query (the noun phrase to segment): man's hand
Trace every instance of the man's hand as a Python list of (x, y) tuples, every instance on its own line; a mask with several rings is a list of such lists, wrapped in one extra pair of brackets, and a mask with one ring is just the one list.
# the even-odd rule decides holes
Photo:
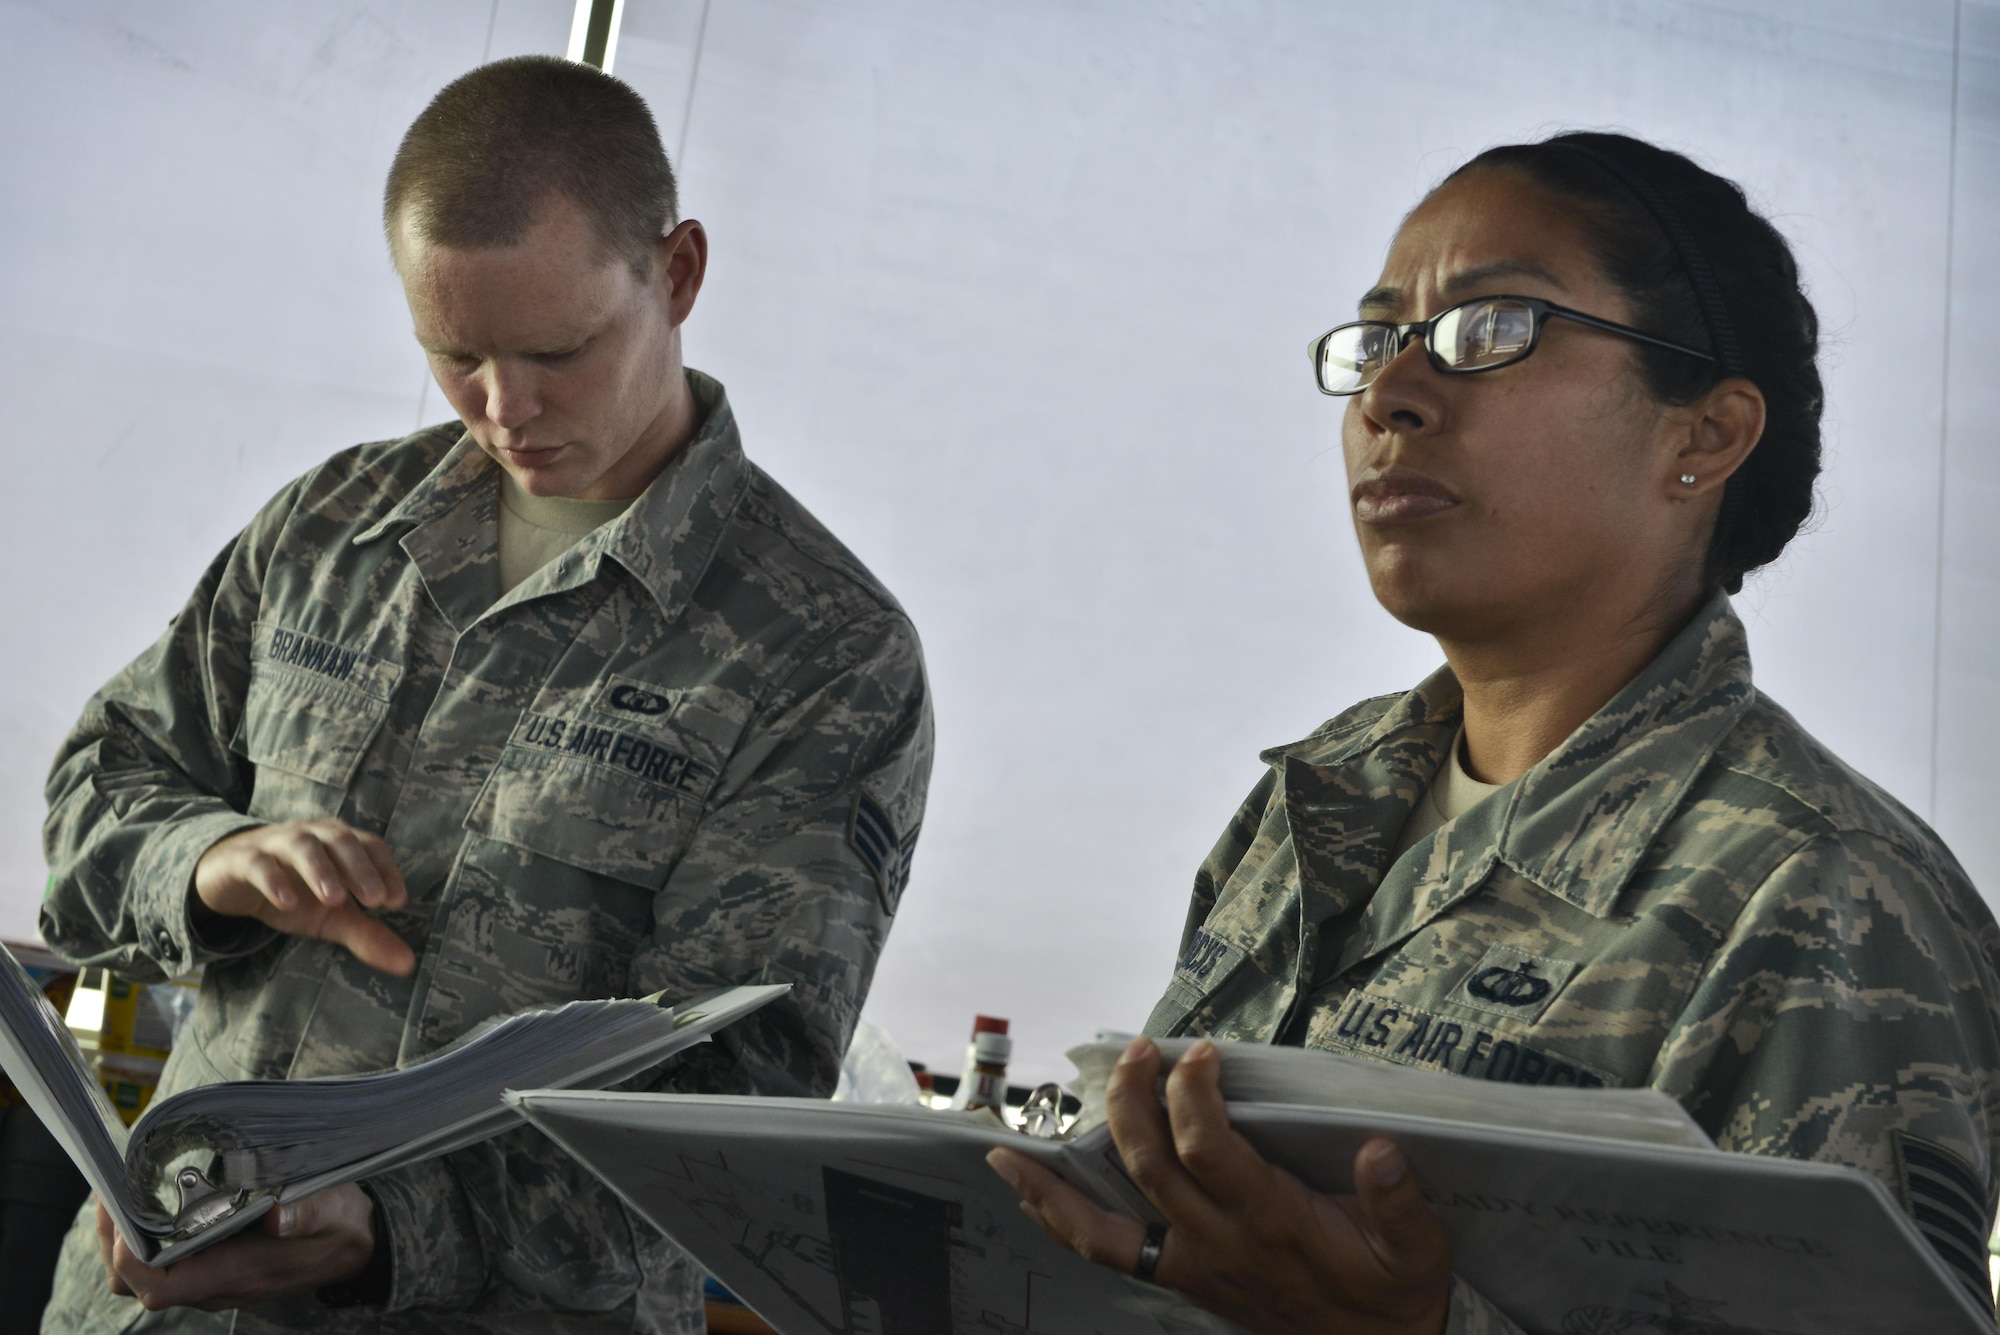
[(200, 903), (219, 915), (253, 918), (280, 932), (327, 941), (342, 946), (368, 966), (390, 974), (408, 975), (415, 969), (415, 954), (390, 928), (368, 915), (367, 909), (403, 907), (408, 892), (384, 840), (333, 818), (253, 827), (226, 838), (207, 849), (194, 870), (194, 889)]
[(223, 1311), (306, 1294), (359, 1273), (369, 1261), (376, 1243), (372, 1200), (357, 1186), (349, 1184), (275, 1207), (252, 1228), (172, 1266), (156, 1269), (139, 1262), (116, 1231), (108, 1214), (99, 1203), (95, 1220), (112, 1293), (137, 1297), (149, 1311), (189, 1305), (208, 1311)]
[[(1197, 1044), (1181, 1059), (1168, 1079), (1164, 1109), (1156, 1095), (1162, 1057), (1150, 1039), (1139, 1039), (1125, 1052), (1106, 1089), (1109, 1124), (1128, 1173), (1169, 1223), (1153, 1280), (1260, 1335), (1441, 1335), (1447, 1321), (1451, 1275), (1450, 1242), (1399, 1150), (1385, 1138), (1372, 1139), (1356, 1154), (1356, 1195), (1323, 1196), (1264, 1159), (1229, 1124), (1219, 1085), (1219, 1055), (1212, 1044)], [(1017, 1152), (996, 1148), (988, 1162), (1023, 1196), (1022, 1208), (1060, 1242), (1089, 1260), (1131, 1273), (1146, 1230), (1136, 1219), (1102, 1210), (1046, 1168)]]

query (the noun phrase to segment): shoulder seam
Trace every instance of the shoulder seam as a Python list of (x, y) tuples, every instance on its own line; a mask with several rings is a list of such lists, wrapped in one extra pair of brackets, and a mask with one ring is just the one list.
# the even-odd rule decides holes
[(919, 681), (924, 685), (920, 698), (929, 698), (928, 674), (923, 669), (920, 643), (913, 623), (899, 607), (891, 606), (859, 612), (837, 622), (822, 635), (803, 641), (803, 647), (769, 674), (751, 706), (749, 717), (753, 721), (762, 717), (773, 694), (825, 645), (838, 636), (872, 619), (879, 619), (892, 625), (899, 623), (918, 646)]
[[(846, 561), (830, 560), (828, 556), (803, 542), (772, 500), (771, 489), (800, 504), (755, 463), (750, 466), (751, 474), (736, 513), (739, 522), (754, 526), (775, 536), (797, 557), (825, 573), (881, 611), (892, 612), (908, 620), (906, 611), (869, 568), (832, 533), (826, 535)], [(828, 635), (836, 633), (851, 620), (853, 616), (835, 626)], [(869, 615), (857, 611), (855, 617)]]
[(772, 694), (788, 681), (801, 665), (810, 660), (824, 646), (839, 636), (871, 620), (879, 619), (891, 624), (900, 624), (913, 640), (917, 639), (915, 627), (901, 607), (887, 606), (858, 612), (834, 623), (821, 635), (809, 639), (801, 638), (801, 648), (771, 674), (753, 704), (750, 717), (755, 718), (761, 715)]
[(1810, 823), (1801, 822), (1802, 843), (1785, 860), (1824, 840), (1852, 835), (1876, 839), (1919, 865), (1931, 866), (1935, 859), (1902, 835), (1887, 827), (1887, 822), (1867, 823), (1837, 820), (1821, 806), (1812, 802), (1793, 787), (1780, 781), (1778, 776), (1753, 771), (1734, 763), (1721, 767), (1728, 773), (1783, 793), (1810, 817)]

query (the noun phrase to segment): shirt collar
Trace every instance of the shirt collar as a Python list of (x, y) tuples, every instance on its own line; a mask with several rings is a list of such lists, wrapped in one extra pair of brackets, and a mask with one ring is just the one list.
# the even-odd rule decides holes
[[(593, 576), (602, 558), (616, 560), (649, 592), (668, 616), (675, 614), (707, 566), (750, 481), (751, 471), (723, 385), (705, 374), (689, 369), (685, 373), (702, 419), (694, 435), (630, 508), (580, 541), (574, 550), (579, 578)], [(493, 462), (467, 433), (388, 514), (353, 540), (367, 543), (398, 524), (420, 527), (448, 513), (481, 487), (492, 487)]]
[(352, 541), (358, 545), (374, 541), (396, 525), (419, 527), (446, 514), (483, 486), (491, 486), (490, 471), (496, 466), (467, 432), (462, 432), (458, 440), (440, 461), (381, 519), (355, 536)]
[(1632, 682), (1519, 781), (1504, 827), (1501, 856), (1513, 869), (1595, 916), (1606, 916), (1657, 836), (1754, 699), (1747, 637), (1725, 594), (1718, 592)]
[[(1463, 820), (1481, 817), (1483, 840), (1453, 839), (1462, 856), (1449, 859), (1453, 889), (1438, 888), (1445, 899), (1470, 888), (1455, 882), (1483, 878), (1495, 859), (1593, 916), (1607, 916), (1652, 842), (1753, 698), (1746, 636), (1726, 596), (1718, 592), (1627, 686), (1534, 768)], [(1447, 666), (1375, 716), (1263, 754), (1287, 775), (1287, 809), (1306, 895), (1330, 911), (1345, 911), (1381, 882), (1401, 825), (1439, 767), (1462, 715), (1463, 691)]]
[(721, 383), (693, 369), (686, 372), (702, 421), (691, 440), (627, 511), (583, 540), (578, 551), (587, 558), (592, 545), (624, 567), (653, 597), (669, 618), (677, 613), (710, 563), (751, 481), (751, 468), (741, 446), (737, 424)]

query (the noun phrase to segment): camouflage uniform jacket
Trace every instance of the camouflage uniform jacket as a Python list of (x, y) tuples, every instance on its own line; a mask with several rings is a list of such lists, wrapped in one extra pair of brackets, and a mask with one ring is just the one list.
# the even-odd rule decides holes
[[(1885, 1181), (1952, 1269), (1986, 1299), (1985, 1243), (1994, 1217), (2000, 1110), (1999, 928), (1958, 864), (1922, 821), (1826, 751), (1753, 686), (1742, 625), (1718, 594), (1636, 679), (1531, 771), (1387, 865), (1401, 828), (1445, 756), (1461, 717), (1462, 691), (1446, 668), (1407, 694), (1363, 702), (1302, 741), (1263, 754), (1270, 768), (1199, 872), (1179, 961), (1146, 1032), (1295, 1043), (1476, 1078), (1530, 1083), (1654, 1087), (1676, 1097), (1723, 1149), (1851, 1164)], [(1460, 1284), (1453, 1330), (1510, 1330), (1511, 1324)]]
[[(792, 992), (665, 1070), (660, 1088), (792, 1095), (829, 1094), (906, 877), (931, 763), (932, 724), (918, 641), (901, 607), (848, 551), (746, 457), (720, 384), (689, 373), (705, 420), (692, 441), (634, 505), (502, 598), (498, 595), (495, 466), (455, 424), (342, 453), (286, 488), (216, 560), (167, 634), (95, 696), (52, 769), (45, 843), (53, 877), (41, 931), (65, 955), (142, 979), (206, 966), (198, 1008), (162, 1080), (163, 1092), (230, 1078), (297, 1078), (391, 1067), (428, 1054), (485, 1018), (542, 1002), (784, 981)], [(235, 1330), (699, 1331), (699, 1271), (555, 1146), (526, 1129), (368, 1182), (391, 1248), (394, 1289), (385, 1309), (328, 1309), (309, 1299), (240, 1313)], [(249, 825), (334, 816), (386, 838), (411, 890), (409, 909), (382, 916), (420, 955), (410, 980), (374, 973), (337, 948), (236, 921), (224, 937), (196, 933), (188, 909), (192, 869), (209, 845)], [(71, 1235), (47, 1329), (69, 1332), (123, 1328), (140, 1309), (108, 1293), (87, 1212)], [(139, 1328), (210, 1330), (218, 1319), (180, 1308)]]

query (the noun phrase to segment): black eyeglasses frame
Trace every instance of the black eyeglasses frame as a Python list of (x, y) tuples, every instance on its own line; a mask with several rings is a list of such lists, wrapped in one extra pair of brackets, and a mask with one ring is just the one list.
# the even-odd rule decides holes
[[(1308, 351), (1320, 393), (1337, 397), (1350, 397), (1366, 390), (1393, 359), (1400, 355), (1413, 337), (1422, 337), (1427, 361), (1442, 375), (1471, 375), (1499, 369), (1524, 361), (1536, 351), (1547, 319), (1563, 318), (1637, 341), (1713, 362), (1713, 354), (1545, 300), (1508, 294), (1490, 294), (1458, 302), (1426, 320), (1404, 324), (1386, 321), (1358, 320), (1336, 326), (1311, 340)], [(1433, 349), (1432, 333), (1439, 322), (1468, 306), (1488, 301), (1510, 301), (1526, 306), (1531, 312), (1531, 334), (1521, 352), (1504, 360), (1473, 367), (1456, 367), (1446, 364)], [(1322, 351), (1328, 339), (1346, 330), (1368, 327), (1389, 330), (1395, 346), (1372, 377), (1350, 389), (1334, 390), (1326, 388), (1322, 371)]]

